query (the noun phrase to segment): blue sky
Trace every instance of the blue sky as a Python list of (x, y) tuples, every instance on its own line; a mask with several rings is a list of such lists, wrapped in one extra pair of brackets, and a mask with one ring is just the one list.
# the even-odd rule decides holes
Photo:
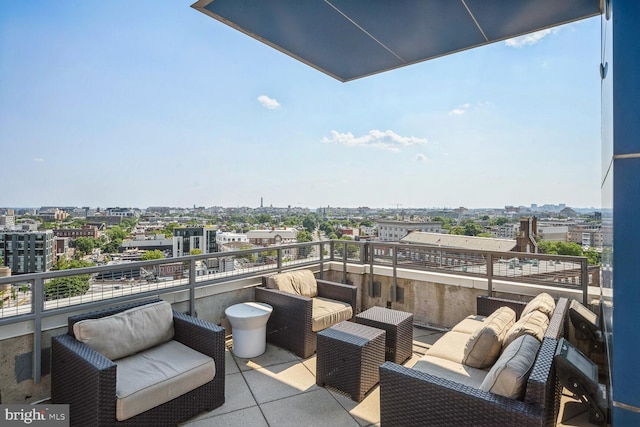
[(190, 8), (191, 1), (51, 1), (5, 2), (0, 18), (0, 206), (74, 205), (79, 206), (259, 206), (261, 196), (266, 206), (419, 207), (502, 207), (506, 205), (563, 204), (574, 207), (599, 207), (600, 203), (600, 18), (592, 18), (521, 39), (502, 42), (349, 82), (344, 84)]

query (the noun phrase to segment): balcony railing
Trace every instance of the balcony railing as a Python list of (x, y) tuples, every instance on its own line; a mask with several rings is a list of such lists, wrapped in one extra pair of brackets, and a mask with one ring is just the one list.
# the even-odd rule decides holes
[[(271, 247), (146, 261), (127, 262), (77, 269), (20, 275), (0, 278), (0, 326), (25, 321), (34, 321), (34, 354), (40, 355), (42, 322), (45, 318), (82, 309), (92, 309), (110, 304), (180, 291), (187, 291), (189, 296), (189, 313), (194, 314), (196, 289), (226, 283), (232, 280), (255, 277), (290, 269), (309, 267), (319, 268), (321, 278), (327, 262), (342, 262), (343, 283), (347, 283), (347, 264), (359, 264), (369, 269), (369, 292), (371, 296), (374, 285), (374, 268), (381, 267), (391, 268), (393, 278), (391, 297), (396, 298), (398, 274), (399, 270), (416, 270), (482, 278), (486, 279), (488, 293), (492, 294), (494, 281), (525, 283), (581, 291), (586, 304), (589, 284), (599, 286), (599, 268), (588, 269), (586, 257), (494, 252), (432, 247), (426, 245), (335, 240), (275, 246)], [(40, 381), (40, 358), (33, 357), (34, 382)]]

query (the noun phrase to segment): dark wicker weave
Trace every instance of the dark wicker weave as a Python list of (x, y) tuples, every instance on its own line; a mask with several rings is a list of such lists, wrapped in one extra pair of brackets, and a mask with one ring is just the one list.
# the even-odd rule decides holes
[(357, 315), (356, 316), (356, 322), (362, 324), (385, 330), (386, 332), (385, 360), (397, 363), (402, 363), (411, 356), (413, 348), (413, 315), (412, 313), (375, 306)]
[[(313, 299), (264, 287), (256, 287), (255, 292), (256, 301), (266, 303), (272, 306), (273, 310), (267, 324), (266, 338), (268, 342), (291, 351), (302, 358), (308, 358), (316, 352), (316, 333), (312, 331), (312, 300)], [(352, 306), (353, 314), (356, 315), (357, 293), (357, 287), (323, 280), (317, 280), (318, 296), (348, 303)], [(264, 277), (263, 283), (267, 282)]]
[[(424, 425), (445, 426), (506, 426), (515, 425), (519, 427), (536, 426), (554, 426), (558, 413), (561, 390), (555, 374), (553, 358), (557, 344), (557, 334), (563, 334), (568, 305), (566, 299), (561, 298), (558, 302), (527, 382), (524, 401), (507, 398), (401, 366), (391, 362), (385, 362), (380, 368), (380, 400), (381, 422), (382, 426), (420, 426)], [(495, 303), (494, 309), (504, 305), (503, 300), (489, 301), (493, 298), (478, 298), (478, 314), (487, 315), (492, 312), (491, 307)], [(517, 303), (521, 305), (516, 313), (520, 314), (526, 303)]]
[(316, 363), (316, 383), (320, 386), (328, 385), (350, 394), (352, 399), (359, 402), (364, 398), (365, 394), (379, 382), (379, 366), (384, 363), (385, 331), (356, 323), (345, 321), (337, 324), (318, 333), (317, 337), (318, 345)]
[(51, 383), (52, 403), (70, 404), (70, 425), (75, 426), (127, 426), (131, 425), (146, 426), (173, 426), (202, 412), (212, 410), (222, 405), (225, 400), (225, 332), (224, 328), (182, 313), (174, 312), (174, 339), (189, 347), (213, 358), (216, 366), (216, 374), (212, 381), (162, 405), (124, 421), (116, 421), (116, 376), (117, 364), (73, 338), (73, 324), (79, 320), (104, 317), (137, 306), (156, 301), (147, 301), (76, 316), (69, 317), (69, 333), (52, 338), (52, 364)]

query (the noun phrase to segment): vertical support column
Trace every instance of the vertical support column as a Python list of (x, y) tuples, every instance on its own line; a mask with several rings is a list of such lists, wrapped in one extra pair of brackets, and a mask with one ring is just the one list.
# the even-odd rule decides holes
[(640, 372), (637, 368), (637, 325), (640, 318), (638, 308), (640, 304), (640, 272), (638, 268), (637, 241), (640, 236), (640, 223), (636, 217), (640, 207), (640, 179), (640, 123), (637, 118), (640, 107), (640, 58), (638, 54), (640, 35), (640, 3), (636, 0), (608, 0), (604, 3), (605, 11), (611, 12), (601, 17), (604, 31), (601, 72), (602, 82), (602, 150), (603, 166), (602, 195), (603, 203), (612, 203), (612, 217), (613, 241), (610, 249), (612, 261), (609, 265), (613, 279), (612, 287), (613, 299), (612, 307), (605, 307), (605, 327), (609, 326), (606, 334), (610, 357), (612, 401), (612, 425), (640, 425)]

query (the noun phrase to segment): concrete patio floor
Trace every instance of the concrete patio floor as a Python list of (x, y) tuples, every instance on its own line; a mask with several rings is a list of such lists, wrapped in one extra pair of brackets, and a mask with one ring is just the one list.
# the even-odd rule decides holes
[[(322, 427), (347, 426), (380, 426), (379, 386), (375, 386), (360, 403), (355, 402), (345, 394), (336, 390), (317, 386), (315, 378), (316, 366), (316, 355), (304, 360), (290, 352), (268, 344), (266, 352), (261, 356), (250, 359), (238, 358), (231, 353), (229, 342), (226, 354), (226, 400), (224, 405), (210, 412), (201, 414), (181, 425), (185, 427), (226, 426), (278, 427), (283, 426), (318, 426)], [(575, 404), (576, 400), (565, 390), (557, 426), (589, 426), (588, 417), (583, 407)], [(414, 327), (413, 355), (404, 365), (411, 367), (444, 332), (437, 330)]]

